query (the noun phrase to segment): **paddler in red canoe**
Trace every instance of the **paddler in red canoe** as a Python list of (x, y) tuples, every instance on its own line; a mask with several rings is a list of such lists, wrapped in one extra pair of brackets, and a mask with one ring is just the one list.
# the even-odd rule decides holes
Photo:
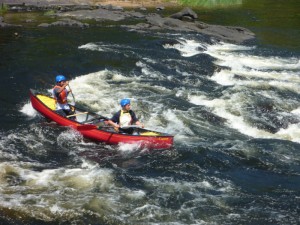
[[(57, 75), (56, 78), (56, 84), (53, 89), (53, 96), (56, 102), (56, 112), (61, 115), (65, 117), (75, 114), (74, 107), (73, 107), (68, 104), (67, 97), (70, 92), (72, 92), (72, 91), (69, 86), (69, 90), (66, 88), (69, 84), (69, 82), (64, 75)], [(70, 117), (68, 118), (74, 120), (76, 119), (75, 115), (74, 117)]]
[(142, 128), (144, 128), (144, 125), (139, 121), (134, 112), (131, 108), (130, 99), (129, 99), (125, 98), (127, 99), (122, 99), (120, 102), (122, 109), (115, 113), (111, 119), (109, 121), (108, 119), (108, 124), (113, 126), (115, 129), (116, 130), (122, 133), (127, 133), (132, 134), (134, 130), (134, 129), (131, 128), (127, 129), (122, 129), (122, 127), (127, 127), (132, 125), (136, 125)]

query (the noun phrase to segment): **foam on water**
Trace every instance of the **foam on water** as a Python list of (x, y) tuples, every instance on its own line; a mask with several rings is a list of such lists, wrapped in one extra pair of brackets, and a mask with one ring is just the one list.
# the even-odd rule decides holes
[[(244, 101), (248, 99), (243, 97), (243, 87), (250, 87), (261, 92), (271, 87), (280, 90), (287, 90), (295, 93), (299, 93), (300, 80), (299, 71), (300, 60), (294, 57), (286, 58), (257, 56), (252, 53), (256, 46), (247, 46), (224, 43), (209, 44), (200, 42), (190, 39), (178, 38), (178, 44), (173, 45), (169, 44), (162, 45), (166, 49), (170, 48), (177, 49), (183, 57), (191, 57), (200, 54), (207, 54), (215, 58), (214, 63), (221, 67), (209, 78), (213, 81), (223, 86), (228, 86), (236, 94), (224, 95), (220, 98), (211, 99), (204, 95), (189, 94), (188, 90), (183, 89), (177, 90), (176, 96), (181, 98), (187, 95), (190, 102), (196, 105), (202, 105), (212, 109), (214, 114), (226, 119), (226, 123), (229, 127), (237, 130), (246, 135), (257, 138), (274, 138), (285, 139), (298, 142), (299, 138), (295, 128), (296, 124), (291, 124), (286, 128), (281, 128), (278, 132), (274, 133), (259, 129), (248, 122), (242, 110)], [(131, 98), (133, 105), (133, 109), (138, 112), (139, 107), (144, 104), (150, 105), (151, 111), (147, 111), (138, 116), (142, 119), (147, 117), (147, 121), (143, 121), (148, 128), (159, 130), (166, 132), (176, 133), (176, 140), (184, 140), (188, 137), (194, 135), (191, 129), (186, 126), (178, 116), (182, 112), (165, 108), (162, 104), (147, 100), (148, 96), (141, 97), (136, 90), (144, 89), (153, 91), (153, 95), (161, 96), (169, 94), (173, 91), (161, 86), (154, 86), (150, 84), (141, 82), (146, 79), (171, 80), (169, 77), (155, 70), (152, 66), (156, 63), (154, 59), (144, 58), (136, 62), (136, 67), (141, 69), (141, 75), (125, 75), (115, 71), (105, 70), (83, 75), (76, 78), (70, 82), (73, 92), (76, 97), (76, 101), (84, 103), (100, 114), (109, 117), (120, 108), (118, 102), (123, 98)], [(81, 49), (97, 51), (113, 51), (116, 46), (99, 43), (89, 43), (78, 47)], [(22, 107), (21, 112), (33, 118), (36, 114), (29, 102)], [(136, 146), (122, 145), (118, 148), (122, 151), (135, 150)], [(299, 114), (296, 108), (289, 113), (297, 116)], [(118, 46), (129, 51), (133, 50), (125, 46)], [(274, 98), (274, 95), (270, 94), (268, 98)], [(236, 108), (235, 113), (232, 112), (231, 108)], [(260, 94), (266, 96), (265, 92)], [(197, 85), (201, 85), (201, 81)], [(163, 120), (159, 117), (163, 116)]]
[(25, 103), (20, 110), (20, 112), (21, 112), (26, 115), (30, 117), (34, 117), (38, 114), (37, 113), (32, 106), (30, 102)]
[[(245, 68), (251, 68), (257, 70), (277, 70), (281, 71), (288, 70), (298, 70), (300, 65), (298, 58), (293, 58), (265, 57), (253, 55), (246, 52), (254, 49), (252, 48), (223, 43), (208, 46), (206, 51), (203, 53), (208, 54), (217, 59), (216, 64), (222, 66), (227, 66), (238, 69)], [(225, 46), (226, 51), (223, 50)]]
[(294, 115), (300, 116), (300, 107), (296, 109), (291, 111), (291, 113), (296, 114)]
[(300, 143), (300, 123), (296, 124), (292, 124), (290, 125), (285, 129), (281, 128), (275, 135), (282, 139), (289, 140), (291, 141)]
[[(252, 55), (248, 52), (256, 48), (246, 46), (223, 43), (208, 45), (192, 40), (187, 40), (180, 38), (178, 44), (172, 45), (166, 44), (163, 48), (174, 48), (181, 52), (183, 57), (191, 57), (198, 54), (207, 54), (215, 58), (215, 64), (227, 68), (222, 68), (211, 76), (211, 80), (221, 85), (228, 86), (241, 86), (259, 88), (273, 87), (279, 89), (289, 90), (297, 93), (299, 90), (300, 78), (297, 73), (297, 69), (299, 66), (299, 60), (295, 58), (290, 59), (275, 57), (265, 57)], [(142, 99), (135, 93), (131, 92), (127, 87), (130, 86), (136, 89), (144, 88), (149, 89), (157, 88), (157, 92), (167, 94), (171, 91), (161, 86), (150, 86), (141, 82), (141, 78), (146, 79), (156, 79), (163, 80), (169, 78), (150, 67), (155, 62), (146, 58), (136, 62), (136, 66), (141, 68), (142, 75), (138, 76), (126, 76), (117, 72), (105, 70), (80, 76), (71, 81), (73, 92), (76, 97), (76, 101), (83, 102), (101, 114), (109, 117), (119, 109), (118, 102), (124, 97), (133, 99), (133, 109), (139, 107), (138, 102), (141, 101), (151, 105), (154, 110), (147, 112), (150, 123), (144, 122), (149, 128), (167, 131), (176, 132), (176, 138), (184, 140), (187, 137), (193, 135), (193, 132), (187, 128), (172, 110), (164, 109), (161, 111), (163, 105), (153, 102), (149, 102), (146, 97)], [(245, 120), (243, 113), (239, 110), (239, 115), (232, 114), (228, 108), (236, 107), (238, 103), (242, 106), (243, 102), (242, 98), (222, 99), (209, 99), (205, 96), (191, 94), (187, 97), (191, 103), (198, 105), (202, 105), (213, 109), (213, 113), (225, 119), (228, 126), (244, 134), (257, 138), (276, 138), (292, 140), (293, 141), (298, 140), (297, 133), (293, 132), (292, 138), (286, 134), (294, 130), (292, 129), (282, 129), (275, 134), (254, 127)], [(84, 49), (101, 51), (101, 43), (89, 43), (78, 48)], [(169, 123), (161, 129), (161, 120), (157, 120), (157, 110)], [(35, 115), (27, 103), (21, 111), (29, 115)], [(122, 151), (134, 150), (136, 146), (122, 145), (118, 148)], [(184, 96), (184, 90), (180, 90), (176, 92), (178, 97)]]
[[(95, 165), (86, 166), (86, 161), (81, 168), (73, 168), (69, 169), (63, 168), (51, 169), (47, 169), (40, 171), (31, 170), (29, 165), (26, 166), (18, 163), (0, 163), (0, 177), (4, 178), (1, 183), (1, 192), (0, 199), (3, 204), (0, 205), (13, 209), (17, 209), (30, 214), (38, 211), (39, 215), (44, 218), (51, 214), (55, 217), (59, 217), (68, 214), (70, 204), (76, 212), (76, 205), (83, 203), (93, 196), (88, 193), (95, 187), (104, 192), (114, 187), (113, 176), (114, 178), (112, 171), (108, 169), (102, 169)], [(14, 186), (8, 184), (6, 178), (10, 173), (12, 178), (12, 176), (16, 177), (16, 181), (19, 181), (18, 185)], [(69, 207), (64, 202), (64, 197), (70, 198), (68, 201)], [(31, 194), (21, 195), (17, 194), (20, 192), (32, 193)], [(46, 206), (44, 210), (38, 208)], [(84, 192), (86, 196), (79, 194)], [(28, 203), (30, 207), (26, 207)]]
[(63, 148), (69, 149), (69, 145), (73, 144), (74, 143), (81, 143), (83, 142), (83, 138), (79, 132), (75, 130), (70, 128), (71, 129), (65, 130), (67, 131), (62, 132), (58, 135), (56, 139), (59, 146)]
[[(174, 133), (174, 128), (180, 124), (180, 127), (183, 127), (180, 120), (174, 120), (174, 115), (169, 111), (165, 112), (166, 109), (163, 107), (162, 103), (157, 103), (153, 101), (148, 101), (147, 97), (142, 98), (136, 90), (152, 90), (160, 95), (170, 93), (170, 90), (160, 86), (153, 86), (150, 84), (140, 82), (141, 77), (137, 76), (127, 76), (115, 71), (104, 70), (76, 77), (75, 79), (70, 81), (70, 85), (72, 89), (77, 104), (82, 104), (86, 105), (98, 113), (104, 116), (111, 117), (113, 113), (120, 109), (119, 101), (123, 98), (131, 98), (132, 108), (145, 125), (147, 128), (165, 132), (170, 132)], [(76, 132), (71, 129), (63, 132), (57, 137), (58, 145), (64, 148), (65, 143), (71, 143), (70, 140), (78, 142), (82, 142), (82, 137)], [(118, 148), (121, 152), (132, 152), (139, 148), (140, 144), (120, 144)], [(32, 107), (30, 103), (26, 103), (22, 108), (22, 112), (29, 116), (35, 116), (38, 114)], [(168, 79), (154, 72), (150, 73), (145, 69), (141, 76), (155, 78)], [(151, 118), (156, 117), (158, 111), (168, 121), (169, 125), (167, 124), (162, 125), (161, 120), (152, 120)], [(139, 109), (140, 105), (146, 104), (151, 111), (145, 111), (141, 114)], [(148, 66), (138, 61), (136, 65), (146, 68)], [(149, 119), (143, 120), (145, 113)], [(69, 94), (69, 101), (71, 98)]]
[(125, 57), (129, 57), (131, 55), (135, 55), (137, 54), (134, 48), (135, 47), (130, 47), (127, 45), (112, 43), (113, 44), (101, 42), (92, 42), (90, 43), (89, 43), (79, 46), (78, 49), (92, 51), (105, 52), (121, 54), (124, 54)]
[[(132, 101), (132, 109), (138, 114), (140, 108), (139, 104), (146, 104), (150, 106), (151, 111), (147, 111), (148, 117), (150, 117), (151, 123), (147, 121), (143, 121), (149, 129), (156, 129), (161, 126), (160, 122), (157, 120), (152, 120), (151, 118), (156, 116), (158, 111), (168, 120), (170, 126), (175, 126), (180, 124), (180, 120), (172, 118), (172, 113), (163, 107), (162, 104), (147, 100), (147, 95), (145, 98), (141, 98), (135, 90), (154, 90), (161, 95), (170, 93), (170, 90), (160, 86), (152, 86), (151, 84), (143, 83), (140, 84), (140, 77), (128, 77), (113, 71), (106, 70), (80, 76), (71, 81), (72, 88), (77, 101), (86, 103), (89, 106), (98, 111), (98, 113), (110, 117), (112, 114), (120, 109), (119, 102), (122, 98), (130, 98)], [(145, 73), (141, 76), (152, 74), (150, 78), (156, 78), (155, 73)], [(172, 127), (165, 127), (164, 132), (172, 131)], [(121, 81), (126, 83), (123, 85), (118, 84)], [(135, 88), (128, 89), (128, 85)], [(160, 78), (165, 79), (161, 75)], [(136, 115), (140, 117), (141, 119), (141, 115)]]
[(137, 67), (141, 68), (143, 76), (142, 77), (154, 79), (164, 80), (165, 78), (165, 76), (157, 71), (153, 70), (151, 67), (146, 64), (146, 61), (145, 63), (141, 61), (138, 61), (136, 64)]
[[(119, 101), (124, 97), (132, 99), (132, 108), (148, 129), (175, 134), (175, 149), (171, 151), (158, 151), (140, 155), (139, 144), (122, 144), (110, 146), (84, 140), (79, 133), (71, 129), (37, 121), (26, 121), (14, 130), (0, 133), (0, 196), (1, 208), (17, 221), (20, 215), (28, 221), (51, 223), (124, 224), (224, 224), (262, 221), (266, 223), (294, 224), (289, 222), (298, 218), (292, 204), (296, 205), (292, 198), (298, 194), (295, 175), (299, 174), (298, 145), (287, 141), (271, 140), (260, 140), (264, 138), (274, 138), (299, 142), (299, 102), (297, 98), (299, 81), (299, 60), (293, 57), (287, 58), (257, 56), (255, 47), (222, 43), (214, 44), (180, 38), (178, 44), (159, 46), (160, 40), (152, 37), (150, 42), (142, 43), (151, 45), (154, 49), (137, 49), (138, 43), (120, 45), (97, 42), (79, 46), (80, 51), (94, 51), (91, 55), (118, 53), (118, 58), (130, 55), (131, 68), (122, 66), (115, 70), (103, 70), (81, 75), (70, 81), (77, 105), (83, 104), (102, 115), (109, 117), (120, 108)], [(19, 110), (30, 118), (35, 117), (36, 113), (28, 102)], [(257, 126), (263, 120), (262, 124), (275, 125), (274, 133)]]
[(274, 133), (275, 134), (253, 127), (252, 125), (245, 121), (242, 115), (237, 116), (231, 113), (228, 109), (232, 107), (232, 100), (228, 100), (218, 99), (209, 100), (204, 96), (193, 96), (189, 96), (189, 100), (193, 103), (197, 105), (203, 105), (208, 107), (212, 109), (215, 114), (226, 119), (228, 126), (237, 130), (241, 133), (257, 138), (272, 138), (279, 139), (288, 140), (300, 143), (300, 139), (299, 124), (293, 124), (289, 125), (289, 127), (285, 129), (281, 128), (278, 132)]
[(122, 152), (124, 154), (129, 154), (138, 150), (140, 150), (141, 144), (139, 143), (119, 143), (118, 146), (118, 150)]
[[(73, 219), (85, 213), (94, 214), (101, 218), (104, 214), (107, 219), (114, 221), (133, 223), (139, 218), (145, 220), (152, 218), (154, 221), (163, 216), (172, 221), (172, 217), (174, 216), (172, 208), (161, 206), (158, 202), (163, 200), (169, 202), (175, 194), (179, 200), (183, 200), (185, 195), (194, 196), (190, 201), (184, 201), (182, 207), (178, 207), (177, 214), (183, 217), (190, 211), (191, 204), (195, 206), (202, 202), (204, 208), (208, 204), (212, 204), (216, 206), (225, 205), (221, 198), (215, 197), (209, 194), (210, 191), (217, 191), (221, 193), (231, 193), (234, 189), (233, 185), (227, 181), (218, 179), (218, 181), (204, 179), (202, 182), (176, 181), (168, 177), (150, 178), (143, 177), (142, 180), (147, 189), (153, 191), (151, 200), (145, 191), (124, 186), (120, 186), (112, 169), (104, 169), (85, 160), (80, 167), (74, 168), (65, 168), (45, 169), (41, 171), (32, 170), (29, 164), (25, 167), (18, 163), (0, 163), (0, 179), (9, 174), (14, 174), (20, 181), (19, 185), (12, 186), (8, 184), (5, 178), (1, 184), (1, 193), (0, 198), (3, 207), (17, 210), (22, 213), (32, 215), (37, 219), (48, 220), (52, 221), (56, 219)], [(117, 213), (126, 211), (126, 213)], [(193, 220), (192, 216), (189, 220)]]
[[(299, 74), (300, 68), (299, 59), (294, 57), (289, 58), (271, 57), (265, 57), (253, 55), (251, 51), (256, 47), (251, 47), (225, 43), (220, 43), (209, 45), (205, 45), (198, 43), (198, 48), (204, 49), (204, 52), (198, 52), (195, 47), (197, 43), (194, 41), (180, 39), (180, 47), (177, 45), (170, 46), (181, 52), (182, 56), (190, 57), (196, 54), (207, 54), (215, 58), (214, 63), (220, 67), (211, 77), (210, 79), (221, 85), (230, 87), (236, 94), (224, 95), (220, 98), (214, 99), (208, 99), (206, 96), (200, 95), (189, 94), (188, 98), (191, 103), (198, 105), (202, 105), (211, 108), (216, 115), (226, 119), (228, 126), (235, 129), (244, 134), (257, 138), (277, 138), (299, 142), (300, 135), (297, 131), (298, 124), (292, 124), (286, 129), (280, 129), (277, 133), (273, 133), (253, 127), (253, 125), (246, 121), (245, 115), (242, 110), (244, 102), (243, 91), (243, 86), (247, 87), (251, 87), (258, 92), (266, 90), (271, 87), (280, 90), (287, 90), (299, 94), (300, 78)], [(190, 54), (186, 54), (186, 49), (190, 49)], [(233, 115), (232, 108), (237, 109)], [(297, 114), (297, 108), (292, 113)]]
[(167, 49), (177, 49), (183, 57), (189, 57), (202, 53), (207, 46), (194, 40), (189, 40), (182, 38), (178, 39), (177, 41), (180, 43), (172, 45), (168, 44), (163, 45), (164, 48)]
[[(205, 53), (215, 58), (216, 58), (215, 65), (223, 66), (230, 69), (225, 69), (228, 73), (220, 75), (218, 71), (212, 76), (213, 80), (214, 80), (222, 85), (222, 79), (217, 79), (223, 76), (230, 76), (232, 85), (239, 85), (244, 83), (240, 80), (233, 77), (236, 75), (241, 76), (247, 79), (251, 79), (255, 78), (254, 82), (261, 82), (267, 80), (267, 82), (278, 82), (295, 84), (300, 85), (300, 78), (298, 74), (300, 68), (299, 59), (295, 58), (264, 57), (252, 55), (251, 53), (246, 52), (252, 49), (243, 49), (243, 53), (237, 50), (239, 48), (234, 45), (230, 44), (220, 43), (222, 44), (216, 44), (212, 46), (207, 47), (207, 51)], [(223, 46), (226, 46), (227, 51), (223, 51)], [(280, 85), (274, 85), (272, 86), (280, 88)], [(222, 67), (221, 72), (224, 70)], [(230, 50), (231, 46), (233, 48)]]
[(78, 49), (82, 49), (96, 51), (105, 51), (101, 46), (101, 45), (93, 43), (87, 43), (87, 44), (79, 46)]
[(227, 123), (229, 127), (233, 128), (244, 134), (254, 137), (259, 138), (263, 137), (266, 138), (271, 138), (272, 134), (268, 132), (261, 130), (251, 126), (251, 125), (244, 121), (244, 119), (242, 116), (238, 116), (231, 113), (227, 110), (225, 109), (231, 106), (231, 102), (221, 99), (217, 99), (209, 100), (204, 96), (191, 96), (193, 95), (189, 96), (189, 100), (193, 103), (199, 105), (203, 105), (213, 109), (213, 112), (217, 115), (226, 119), (226, 123)]

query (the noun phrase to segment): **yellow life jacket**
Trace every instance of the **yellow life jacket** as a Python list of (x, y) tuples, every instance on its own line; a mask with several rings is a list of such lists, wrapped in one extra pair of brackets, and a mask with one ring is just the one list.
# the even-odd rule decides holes
[(119, 120), (119, 124), (121, 127), (126, 126), (132, 125), (132, 117), (130, 113), (131, 112), (125, 112), (122, 110), (121, 109)]

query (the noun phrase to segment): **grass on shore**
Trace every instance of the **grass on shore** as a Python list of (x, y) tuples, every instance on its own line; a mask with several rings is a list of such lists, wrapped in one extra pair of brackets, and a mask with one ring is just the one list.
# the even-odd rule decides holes
[(6, 4), (2, 3), (1, 2), (0, 11), (0, 15), (4, 15), (8, 10), (8, 6)]
[(241, 5), (243, 1), (244, 0), (178, 0), (179, 3), (183, 5), (190, 6), (196, 6), (206, 8), (223, 7), (237, 5)]
[(92, 3), (96, 5), (99, 4), (106, 4), (106, 3), (110, 4), (110, 3), (123, 5), (132, 6), (136, 5), (145, 6), (156, 6), (160, 4), (169, 5), (175, 5), (190, 6), (207, 8), (224, 7), (237, 5), (241, 5), (243, 2), (243, 0), (91, 0)]

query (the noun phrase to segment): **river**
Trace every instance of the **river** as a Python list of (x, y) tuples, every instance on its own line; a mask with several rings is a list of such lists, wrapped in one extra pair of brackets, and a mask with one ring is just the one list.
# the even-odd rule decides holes
[[(205, 22), (246, 27), (256, 33), (258, 39), (242, 44), (235, 44), (215, 41), (209, 37), (193, 33), (135, 32), (110, 25), (93, 26), (87, 29), (50, 27), (38, 29), (37, 24), (49, 19), (35, 13), (26, 13), (21, 17), (15, 14), (5, 15), (8, 22), (23, 21), (26, 26), (0, 30), (1, 118), (0, 141), (0, 224), (164, 224), (168, 225), (191, 224), (300, 224), (300, 203), (300, 62), (299, 1), (280, 1), (258, 0), (223, 8), (198, 9), (199, 18)], [(134, 145), (111, 146), (86, 140), (73, 130), (48, 123), (32, 108), (29, 99), (29, 89), (33, 88), (45, 92), (50, 91), (57, 74), (63, 74), (69, 77), (77, 105), (82, 105), (105, 116), (109, 116), (119, 108), (118, 101), (125, 96), (132, 100), (132, 107), (146, 127), (175, 135), (174, 148), (170, 150), (149, 152)]]

